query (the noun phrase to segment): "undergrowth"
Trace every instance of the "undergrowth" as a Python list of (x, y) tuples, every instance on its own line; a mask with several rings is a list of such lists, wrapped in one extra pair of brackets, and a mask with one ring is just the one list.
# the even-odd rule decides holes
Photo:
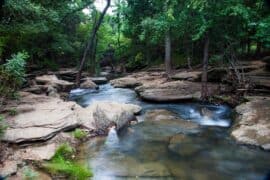
[(88, 167), (77, 163), (71, 158), (74, 154), (74, 149), (70, 146), (67, 144), (62, 144), (57, 150), (55, 154), (52, 159), (48, 162), (44, 164), (45, 169), (46, 169), (52, 174), (63, 174), (69, 177), (70, 179), (83, 180), (87, 179), (92, 176), (92, 173)]

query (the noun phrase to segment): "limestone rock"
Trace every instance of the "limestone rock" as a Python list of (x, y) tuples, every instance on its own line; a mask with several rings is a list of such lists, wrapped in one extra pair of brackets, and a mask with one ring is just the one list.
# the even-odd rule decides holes
[(69, 82), (64, 80), (60, 80), (54, 75), (43, 75), (41, 76), (37, 76), (35, 79), (37, 83), (38, 84), (45, 85), (43, 84), (48, 84), (52, 85), (60, 91), (66, 91), (66, 92), (71, 90), (74, 86), (74, 83)]
[(123, 77), (125, 78), (120, 78), (112, 80), (109, 82), (111, 83), (113, 87), (118, 88), (133, 88), (141, 85), (141, 84), (136, 78), (128, 77)]
[(231, 134), (239, 143), (243, 144), (247, 144), (259, 146), (263, 148), (263, 149), (270, 150), (270, 99), (268, 98), (263, 99), (261, 98), (256, 98), (246, 103), (240, 105), (236, 107), (236, 111), (238, 114), (238, 116), (236, 120), (236, 124), (235, 124), (231, 133)]
[(105, 77), (91, 77), (90, 79), (95, 83), (99, 85), (100, 84), (104, 84), (108, 82), (108, 79)]
[(126, 125), (128, 123), (135, 118), (134, 115), (139, 113), (141, 111), (141, 107), (136, 105), (130, 104), (124, 104), (112, 102), (95, 102), (95, 103), (85, 108), (81, 109), (80, 108), (77, 112), (79, 118), (79, 122), (84, 126), (90, 129), (103, 131), (107, 131), (107, 127), (108, 128), (113, 125), (116, 125), (116, 128), (119, 129)]
[(147, 121), (153, 121), (168, 120), (172, 120), (177, 119), (177, 118), (174, 113), (171, 112), (167, 110), (163, 109), (153, 109), (155, 110), (150, 110), (145, 113), (145, 117), (144, 120)]
[(56, 143), (51, 143), (53, 144), (47, 144), (42, 146), (34, 147), (29, 147), (16, 151), (14, 156), (20, 158), (24, 160), (32, 160), (36, 161), (49, 160), (54, 156), (55, 152), (56, 151), (58, 146)]
[(185, 80), (192, 81), (196, 81), (200, 80), (202, 72), (200, 71), (189, 71), (191, 72), (183, 71), (185, 72), (180, 72), (175, 74), (171, 76), (172, 79), (179, 80)]
[(99, 87), (89, 78), (85, 78), (83, 83), (81, 83), (80, 87), (84, 89), (96, 89)]
[(79, 106), (72, 102), (65, 102), (60, 99), (46, 96), (29, 94), (24, 94), (21, 100), (21, 104), (19, 104), (17, 108), (19, 108), (28, 104), (28, 108), (33, 108), (29, 111), (25, 111), (14, 116), (10, 116), (6, 118), (8, 123), (8, 128), (3, 136), (3, 140), (14, 143), (43, 140), (46, 140), (52, 137), (57, 133), (66, 130), (71, 129), (78, 126), (77, 117), (78, 116), (74, 113), (74, 109)]
[[(185, 81), (174, 81), (170, 82), (166, 82), (162, 84), (156, 84), (148, 86), (142, 86), (135, 88), (136, 92), (139, 94), (142, 99), (150, 101), (161, 102), (181, 101), (188, 100), (197, 99), (195, 100), (200, 99), (201, 93), (201, 85), (202, 84), (193, 82)], [(217, 85), (211, 84), (208, 85), (209, 89), (209, 93), (210, 95), (217, 91), (218, 89)]]

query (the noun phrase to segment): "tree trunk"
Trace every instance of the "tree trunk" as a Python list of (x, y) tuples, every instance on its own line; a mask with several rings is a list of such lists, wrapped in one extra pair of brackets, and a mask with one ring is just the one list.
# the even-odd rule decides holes
[(168, 31), (165, 36), (165, 67), (167, 76), (169, 76), (171, 73), (171, 41), (170, 34)]
[(209, 52), (209, 35), (207, 34), (205, 39), (203, 57), (203, 70), (202, 77), (201, 82), (202, 80), (201, 95), (201, 99), (203, 100), (207, 100), (208, 96), (207, 79), (208, 64)]
[(193, 46), (193, 42), (191, 42), (191, 48), (188, 41), (188, 39), (186, 43), (187, 44), (189, 45), (186, 45), (186, 51), (187, 53), (186, 52), (187, 56), (187, 65), (189, 70), (192, 70), (191, 62), (193, 57), (192, 56)]
[(262, 46), (262, 43), (261, 42), (257, 42), (256, 53), (254, 54), (259, 55), (260, 55)]
[(96, 72), (96, 63), (97, 65), (96, 60), (96, 49), (98, 41), (98, 37), (97, 35), (94, 39), (93, 43), (93, 47), (91, 51), (92, 52), (89, 52), (90, 57), (90, 61), (92, 61), (88, 64), (90, 65), (89, 70), (90, 73), (95, 74)]
[(251, 47), (251, 43), (250, 39), (248, 39), (247, 44), (247, 54), (250, 55)]
[(107, 0), (107, 2), (106, 6), (102, 12), (99, 18), (97, 23), (95, 25), (91, 33), (91, 35), (84, 52), (77, 75), (76, 80), (76, 86), (79, 87), (80, 85), (81, 74), (85, 64), (87, 56), (90, 50), (91, 53), (93, 47), (95, 38), (98, 30), (108, 9), (110, 5), (111, 1), (112, 0)]

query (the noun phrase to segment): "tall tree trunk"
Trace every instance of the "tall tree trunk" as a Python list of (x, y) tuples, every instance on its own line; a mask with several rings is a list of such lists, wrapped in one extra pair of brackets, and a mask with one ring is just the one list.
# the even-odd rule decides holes
[(165, 66), (167, 77), (168, 75), (168, 78), (171, 73), (171, 41), (170, 32), (168, 31), (165, 36)]
[(249, 38), (247, 41), (247, 54), (250, 55), (251, 46), (251, 42)]
[(93, 47), (90, 53), (90, 62), (91, 60), (90, 65), (89, 72), (95, 74), (96, 72), (96, 64), (97, 66), (96, 59), (96, 49), (98, 41), (98, 34), (94, 39), (93, 43)]
[(207, 100), (208, 96), (207, 78), (208, 65), (209, 51), (209, 36), (207, 33), (204, 44), (203, 61), (203, 70), (201, 82), (202, 83), (201, 92), (201, 99), (203, 100)]
[(262, 43), (261, 42), (257, 42), (256, 53), (254, 54), (259, 55), (260, 55), (262, 47)]
[(193, 62), (191, 62), (193, 58), (193, 45), (194, 47), (193, 42), (191, 42), (191, 47), (188, 46), (187, 53), (188, 51), (187, 56), (187, 61), (188, 69), (191, 70), (192, 70), (192, 66), (191, 63)]
[(112, 0), (107, 0), (107, 2), (106, 6), (102, 12), (100, 16), (91, 33), (91, 35), (84, 52), (81, 61), (80, 66), (77, 73), (76, 82), (76, 86), (79, 87), (80, 85), (81, 74), (83, 70), (86, 60), (87, 56), (90, 50), (91, 53), (93, 47), (95, 38), (100, 26), (107, 11), (110, 5), (111, 1)]

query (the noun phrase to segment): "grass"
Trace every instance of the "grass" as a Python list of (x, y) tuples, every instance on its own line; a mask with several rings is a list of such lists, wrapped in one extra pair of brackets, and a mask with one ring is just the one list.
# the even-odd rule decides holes
[(48, 162), (44, 164), (45, 169), (47, 169), (50, 173), (55, 174), (63, 174), (71, 178), (71, 179), (82, 180), (88, 179), (88, 178), (92, 176), (92, 172), (87, 167), (77, 163), (71, 158), (73, 156), (74, 152), (73, 148), (71, 147), (67, 144), (62, 144), (57, 150), (53, 158)]
[(76, 129), (76, 130), (72, 132), (73, 136), (77, 139), (81, 139), (80, 140), (85, 138), (87, 136), (87, 132), (86, 132), (81, 129)]

